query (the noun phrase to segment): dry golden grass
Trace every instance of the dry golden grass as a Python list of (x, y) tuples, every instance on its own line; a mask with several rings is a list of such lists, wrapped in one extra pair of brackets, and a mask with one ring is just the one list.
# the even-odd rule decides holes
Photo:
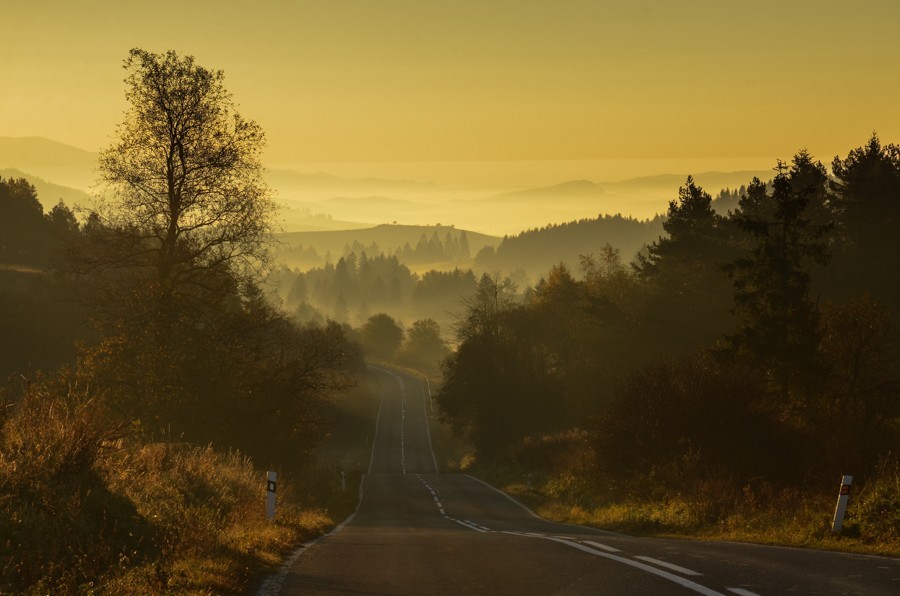
[(54, 382), (39, 381), (25, 388), (13, 406), (5, 398), (0, 409), (0, 543), (0, 593), (223, 594), (246, 592), (301, 542), (326, 532), (335, 522), (324, 508), (301, 507), (292, 495), (308, 493), (283, 480), (279, 482), (279, 510), (274, 523), (265, 519), (265, 475), (243, 454), (170, 442), (142, 443), (124, 436), (122, 427), (110, 426), (100, 398), (78, 388)]
[(736, 489), (725, 483), (698, 483), (694, 492), (671, 493), (663, 498), (640, 498), (607, 494), (596, 488), (591, 498), (580, 497), (577, 501), (553, 492), (558, 478), (541, 478), (529, 491), (522, 482), (502, 483), (503, 489), (532, 506), (539, 515), (551, 520), (585, 525), (636, 535), (670, 536), (737, 541), (900, 556), (900, 475), (896, 467), (886, 466), (879, 477), (854, 488), (841, 536), (831, 534), (831, 522), (838, 491), (803, 492), (788, 488), (779, 489), (763, 483)]
[[(837, 498), (838, 485), (821, 488), (780, 487), (759, 479), (743, 485), (720, 479), (685, 477), (677, 490), (657, 479), (639, 478), (623, 483), (601, 482), (584, 449), (583, 435), (575, 430), (554, 436), (531, 439), (501, 462), (483, 462), (467, 455), (467, 471), (483, 478), (521, 500), (543, 517), (555, 521), (587, 525), (628, 534), (726, 540), (900, 556), (900, 460), (888, 459), (866, 480), (854, 485), (841, 536), (831, 535), (831, 522)], [(432, 429), (432, 437), (443, 437)]]

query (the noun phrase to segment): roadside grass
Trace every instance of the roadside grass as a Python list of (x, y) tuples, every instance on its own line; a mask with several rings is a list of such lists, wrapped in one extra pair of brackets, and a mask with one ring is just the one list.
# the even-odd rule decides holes
[(547, 520), (591, 526), (632, 535), (734, 541), (893, 556), (900, 556), (900, 461), (886, 460), (875, 476), (854, 486), (841, 535), (831, 534), (831, 522), (837, 499), (839, 476), (831, 487), (778, 487), (759, 479), (739, 486), (726, 480), (686, 478), (679, 490), (647, 478), (628, 484), (598, 475), (585, 446), (586, 434), (576, 430), (526, 441), (522, 447), (498, 461), (478, 461), (473, 452), (434, 417), (432, 431), (435, 452), (441, 454), (447, 472), (468, 472), (509, 493)]
[[(374, 416), (378, 403), (369, 387), (356, 388), (335, 400), (331, 414), (335, 429), (311, 464), (279, 474), (277, 515), (273, 523), (265, 518), (266, 475), (244, 454), (171, 441), (146, 443), (137, 439), (127, 426), (113, 424), (100, 396), (60, 378), (38, 379), (22, 388), (16, 399), (0, 392), (0, 593), (41, 594), (107, 593), (112, 594), (236, 594), (249, 592), (301, 543), (326, 533), (357, 507), (359, 477), (369, 465), (365, 432), (374, 432)], [(346, 490), (342, 490), (339, 471), (346, 471)]]
[(772, 492), (773, 500), (761, 504), (754, 495), (738, 490), (722, 491), (700, 486), (695, 493), (672, 494), (662, 499), (614, 499), (599, 494), (589, 502), (573, 503), (569, 499), (551, 496), (545, 480), (529, 490), (521, 483), (503, 485), (504, 490), (526, 503), (540, 515), (550, 520), (591, 526), (632, 535), (673, 537), (736, 541), (895, 556), (900, 556), (897, 514), (897, 492), (885, 493), (882, 479), (864, 486), (850, 501), (842, 535), (831, 534), (831, 519), (837, 497), (836, 490), (833, 495), (784, 489)]

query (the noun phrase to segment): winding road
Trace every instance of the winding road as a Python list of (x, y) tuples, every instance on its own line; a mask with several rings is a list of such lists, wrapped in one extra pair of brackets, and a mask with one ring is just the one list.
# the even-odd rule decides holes
[(381, 402), (369, 471), (362, 481), (359, 507), (354, 516), (325, 537), (300, 549), (274, 580), (266, 584), (268, 593), (292, 594), (691, 594), (718, 595), (821, 594), (900, 595), (900, 559), (733, 543), (631, 537), (590, 528), (544, 521), (503, 493), (473, 477), (459, 474), (440, 474), (431, 445), (426, 408), (431, 405), (423, 381), (388, 369), (369, 367), (382, 385)]

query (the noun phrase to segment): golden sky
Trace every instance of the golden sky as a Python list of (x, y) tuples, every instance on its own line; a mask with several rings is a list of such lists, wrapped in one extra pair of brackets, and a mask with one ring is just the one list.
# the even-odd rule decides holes
[(824, 161), (862, 144), (874, 129), (887, 142), (900, 142), (900, 1), (707, 0), (488, 0), (154, 1), (1, 0), (0, 5), (0, 136), (43, 136), (91, 150), (107, 146), (124, 109), (123, 61), (131, 47), (191, 54), (204, 66), (222, 69), (243, 115), (259, 122), (267, 132), (269, 163), (383, 162), (526, 160), (787, 158), (802, 146)]

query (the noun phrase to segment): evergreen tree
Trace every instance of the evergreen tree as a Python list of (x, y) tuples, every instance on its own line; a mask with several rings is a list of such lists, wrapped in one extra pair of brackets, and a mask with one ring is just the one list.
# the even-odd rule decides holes
[(882, 145), (874, 134), (866, 145), (851, 151), (845, 159), (835, 158), (832, 166), (834, 177), (832, 187), (836, 193), (835, 199), (838, 229), (841, 241), (835, 264), (836, 268), (832, 289), (839, 294), (866, 291), (887, 304), (895, 317), (900, 316), (900, 286), (895, 275), (885, 273), (897, 271), (900, 266), (900, 247), (895, 236), (900, 226), (900, 148), (896, 145)]
[(465, 230), (461, 231), (458, 239), (459, 247), (458, 252), (458, 256), (459, 260), (467, 260), (471, 258), (471, 252), (468, 239), (467, 234)]
[(677, 350), (694, 350), (731, 331), (731, 289), (723, 264), (737, 256), (736, 246), (729, 229), (727, 220), (713, 211), (711, 198), (689, 175), (684, 186), (680, 187), (678, 198), (670, 202), (663, 228), (666, 234), (650, 245), (645, 254), (639, 254), (634, 268), (647, 287), (645, 316), (661, 329), (664, 340)]
[(812, 162), (804, 152), (795, 156), (791, 166), (779, 162), (771, 194), (767, 193), (765, 185), (757, 179), (753, 181), (732, 220), (751, 237), (750, 254), (734, 261), (728, 268), (734, 287), (735, 312), (738, 316), (740, 328), (731, 338), (732, 346), (757, 366), (768, 372), (778, 394), (786, 398), (795, 389), (803, 389), (814, 375), (818, 337), (818, 310), (810, 295), (811, 280), (810, 271), (814, 264), (825, 264), (828, 260), (826, 235), (831, 226), (811, 220), (820, 213), (813, 201), (825, 196), (826, 175), (821, 164)]

